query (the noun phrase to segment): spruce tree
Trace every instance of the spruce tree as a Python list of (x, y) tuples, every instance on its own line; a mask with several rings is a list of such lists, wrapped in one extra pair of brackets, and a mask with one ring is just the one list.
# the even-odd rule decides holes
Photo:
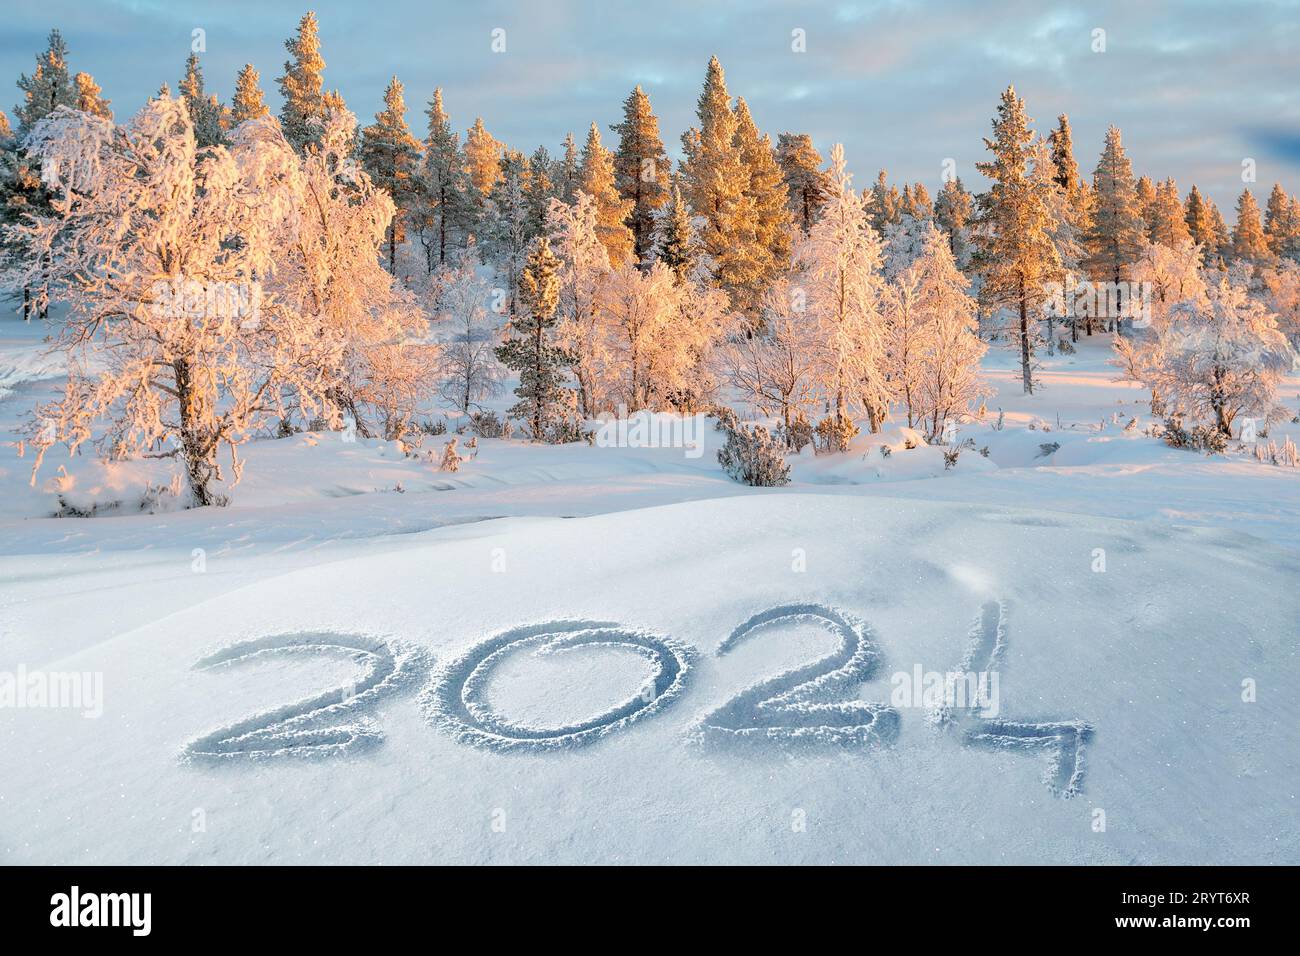
[(653, 250), (655, 258), (672, 270), (679, 283), (692, 279), (698, 259), (691, 213), (681, 193), (679, 178), (674, 174), (667, 202), (657, 214)]
[(1203, 254), (1207, 262), (1217, 255), (1217, 245), (1214, 234), (1208, 206), (1203, 199), (1198, 187), (1194, 183), (1185, 201), (1184, 220), (1192, 240), (1202, 247)]
[(1249, 189), (1244, 189), (1238, 200), (1237, 207), (1237, 221), (1232, 234), (1232, 255), (1240, 261), (1256, 263), (1267, 261), (1272, 255), (1261, 223), (1259, 207)]
[(973, 214), (973, 201), (971, 195), (964, 187), (959, 176), (946, 180), (935, 203), (935, 224), (947, 237), (951, 254), (959, 267), (963, 267), (967, 261), (969, 244), (967, 234), (967, 227)]
[(1275, 258), (1296, 258), (1300, 251), (1300, 224), (1298, 220), (1295, 200), (1288, 196), (1279, 183), (1275, 183), (1267, 201), (1264, 219), (1264, 230), (1270, 251)]
[(397, 209), (389, 224), (387, 235), (389, 272), (396, 275), (396, 248), (405, 236), (404, 223), (406, 212), (412, 207), (415, 196), (417, 168), (419, 160), (419, 144), (410, 133), (405, 117), (404, 87), (395, 75), (385, 90), (385, 109), (375, 114), (375, 123), (362, 130), (361, 157), (363, 166), (375, 184), (387, 190)]
[(260, 78), (258, 71), (250, 64), (245, 64), (237, 76), (235, 92), (231, 103), (231, 124), (238, 125), (248, 120), (269, 116), (269, 108), (265, 105), (262, 91), (259, 84)]
[(781, 169), (787, 193), (790, 216), (803, 235), (807, 235), (828, 197), (830, 188), (829, 176), (822, 168), (823, 159), (814, 146), (809, 134), (780, 133), (778, 137), (776, 153), (777, 162)]
[(778, 275), (788, 267), (790, 258), (791, 222), (788, 207), (788, 195), (780, 168), (769, 136), (758, 131), (744, 98), (737, 98), (735, 110), (736, 126), (734, 144), (748, 173), (748, 181), (744, 191), (750, 202), (754, 218), (755, 265), (749, 281), (744, 285), (740, 304), (743, 311), (751, 314), (757, 311), (759, 301)]
[(557, 189), (552, 177), (556, 170), (556, 165), (545, 146), (540, 144), (528, 160), (528, 174), (524, 185), (526, 212), (526, 233), (529, 240), (545, 233), (550, 201), (557, 197)]
[(1148, 237), (1151, 242), (1160, 244), (1174, 250), (1191, 237), (1175, 182), (1171, 177), (1156, 185), (1155, 196), (1150, 209), (1148, 219), (1149, 230)]
[(659, 131), (658, 120), (652, 110), (649, 98), (638, 84), (623, 102), (623, 122), (611, 125), (611, 130), (619, 134), (619, 143), (613, 157), (614, 178), (619, 194), (631, 206), (625, 221), (633, 236), (632, 256), (638, 264), (646, 261), (651, 247), (655, 213), (667, 201), (667, 183), (672, 165), (665, 153)]
[(285, 41), (285, 46), (291, 57), (284, 65), (284, 75), (277, 79), (283, 102), (280, 113), (281, 124), (286, 138), (299, 152), (319, 142), (327, 106), (323, 89), (323, 73), (325, 62), (320, 52), (319, 29), (315, 13), (310, 11), (301, 18), (296, 35)]
[(553, 253), (545, 236), (533, 241), (520, 281), (520, 295), (524, 308), (509, 324), (508, 338), (496, 351), (499, 362), (519, 374), (519, 385), (514, 391), (519, 400), (507, 414), (528, 420), (534, 440), (542, 440), (554, 433), (554, 426), (563, 422), (572, 411), (572, 391), (564, 387), (565, 369), (574, 359), (569, 353), (555, 343), (557, 321), (556, 310), (560, 292), (559, 261)]
[(458, 134), (454, 132), (439, 88), (435, 90), (426, 112), (428, 119), (428, 134), (425, 144), (425, 158), (421, 188), (422, 208), (422, 222), (435, 239), (427, 243), (429, 264), (433, 262), (435, 249), (437, 265), (447, 263), (448, 251), (457, 234), (470, 228), (473, 220), (473, 209), (465, 163), (460, 148)]
[(191, 53), (187, 59), (185, 74), (179, 85), (179, 94), (185, 102), (194, 130), (196, 146), (203, 148), (219, 145), (223, 140), (222, 119), (222, 107), (206, 91), (201, 67), (197, 54)]
[(68, 68), (68, 52), (66, 44), (58, 30), (54, 29), (49, 33), (47, 49), (37, 56), (37, 68), (31, 76), (21, 75), (17, 83), (24, 96), (24, 101), (14, 108), (20, 136), (27, 134), (38, 121), (48, 115), (60, 105), (77, 108), (77, 93)]
[(560, 163), (556, 181), (559, 198), (567, 205), (571, 205), (575, 201), (576, 193), (580, 187), (580, 169), (579, 152), (572, 132), (566, 134), (564, 142), (564, 155)]
[[(1030, 319), (1046, 298), (1045, 283), (1058, 277), (1061, 263), (1052, 234), (1051, 196), (1045, 190), (1053, 184), (1048, 170), (1036, 168), (1049, 162), (1045, 153), (1037, 151), (1035, 137), (1022, 101), (1011, 86), (1004, 91), (993, 126), (993, 138), (984, 141), (994, 160), (977, 164), (977, 169), (992, 181), (989, 191), (977, 197), (978, 217), (976, 267), (985, 279), (979, 294), (990, 308), (1010, 307), (1017, 315), (1016, 338), (1019, 348), (1024, 393), (1034, 392), (1033, 365), (1034, 337)], [(1033, 162), (1036, 152), (1043, 160)]]
[(110, 106), (110, 101), (103, 97), (101, 89), (90, 74), (83, 72), (78, 72), (73, 79), (76, 92), (76, 108), (81, 111), (105, 119), (112, 120), (113, 116)]
[(868, 215), (872, 227), (883, 237), (889, 226), (898, 224), (901, 213), (901, 197), (897, 188), (888, 184), (886, 170), (882, 169), (878, 174), (877, 179), (866, 196)]
[(594, 199), (597, 215), (597, 233), (609, 256), (611, 266), (616, 269), (629, 259), (634, 246), (632, 233), (625, 224), (633, 205), (621, 195), (616, 185), (613, 156), (602, 144), (598, 126), (592, 122), (583, 148), (580, 175), (580, 188)]
[(500, 161), (500, 176), (487, 201), (483, 230), (489, 249), (506, 280), (507, 306), (509, 314), (513, 316), (518, 310), (519, 281), (529, 250), (529, 205), (525, 186), (530, 177), (529, 160), (518, 150), (506, 150)]
[[(1086, 267), (1095, 281), (1119, 283), (1126, 280), (1130, 266), (1137, 258), (1148, 229), (1130, 163), (1123, 147), (1120, 130), (1113, 126), (1108, 129), (1105, 146), (1094, 174), (1094, 186), (1092, 196), (1092, 218), (1085, 242), (1087, 252)], [(1087, 334), (1092, 334), (1092, 317), (1090, 313), (1086, 323)], [(1116, 320), (1117, 333), (1122, 328)]]
[(1212, 234), (1214, 238), (1214, 246), (1219, 264), (1223, 265), (1225, 259), (1232, 253), (1232, 243), (1224, 217), (1212, 199), (1206, 199)]
[(490, 195), (501, 174), (500, 163), (504, 147), (486, 130), (482, 118), (478, 117), (468, 131), (464, 149), (464, 153), (468, 176), (480, 204)]

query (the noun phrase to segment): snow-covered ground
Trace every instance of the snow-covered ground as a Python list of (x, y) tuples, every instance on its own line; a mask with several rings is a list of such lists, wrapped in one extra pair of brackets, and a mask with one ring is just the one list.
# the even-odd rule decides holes
[[(705, 422), (703, 455), (672, 448), (545, 447), (487, 439), (459, 473), (446, 474), (384, 442), (319, 433), (253, 443), (229, 509), (140, 511), (145, 487), (169, 482), (168, 463), (105, 465), (52, 452), (32, 488), (29, 458), (0, 455), (0, 674), (84, 675), (82, 706), (0, 708), (0, 860), (13, 863), (280, 862), (903, 862), (1300, 863), (1300, 656), (1300, 472), (1259, 463), (1239, 452), (1211, 458), (1146, 438), (1146, 392), (1114, 381), (1104, 336), (1072, 355), (1045, 359), (1040, 393), (1023, 397), (1009, 353), (988, 355), (989, 415), (957, 436), (975, 442), (948, 471), (940, 448), (914, 447), (898, 427), (840, 457), (796, 459), (788, 488), (750, 489), (727, 480), (715, 460), (720, 436)], [(13, 442), (32, 407), (59, 386), (60, 365), (40, 356), (39, 329), (0, 325), (0, 441)], [(897, 695), (913, 676), (959, 669), (998, 674), (997, 714), (955, 710), (948, 721)], [(60, 496), (95, 518), (55, 518)], [(1300, 409), (1300, 379), (1290, 378), (1282, 399)]]

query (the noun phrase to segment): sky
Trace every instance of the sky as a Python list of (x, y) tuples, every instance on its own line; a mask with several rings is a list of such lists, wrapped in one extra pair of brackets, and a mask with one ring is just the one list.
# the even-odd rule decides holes
[[(316, 2), (328, 88), (338, 88), (364, 125), (382, 105), (383, 88), (394, 73), (404, 82), (411, 128), (423, 137), (427, 100), (439, 85), (455, 126), (462, 131), (481, 115), (491, 133), (528, 153), (541, 143), (556, 154), (567, 131), (581, 143), (592, 121), (610, 146), (627, 92), (638, 83), (650, 94), (670, 156), (680, 156), (680, 133), (690, 126), (709, 56), (720, 57), (732, 96), (743, 96), (763, 131), (810, 133), (824, 157), (840, 141), (860, 188), (885, 167), (892, 181), (922, 181), (935, 193), (947, 159), (971, 188), (983, 182), (975, 171), (1001, 90), (1011, 83), (1023, 97), (1037, 130), (1046, 135), (1061, 111), (1070, 114), (1079, 166), (1090, 175), (1109, 124), (1120, 126), (1137, 174), (1175, 178), (1184, 196), (1194, 181), (1219, 204), (1229, 220), (1243, 184), (1243, 163), (1252, 159), (1257, 182), (1248, 184), (1262, 204), (1273, 182), (1300, 193), (1300, 0), (1242, 0), (1060, 4), (1049, 2), (792, 2), (719, 0), (470, 2), (427, 0)], [(196, 29), (203, 31), (202, 65), (208, 88), (228, 101), (239, 67), (253, 62), (273, 111), (280, 105), (276, 83), (286, 56), (283, 44), (308, 6), (267, 1), (190, 3), (171, 0), (47, 0), (9, 5), (0, 42), (0, 85), (31, 70), (51, 26), (60, 28), (69, 46), (71, 68), (92, 73), (123, 120), (167, 81), (175, 90)], [(21, 93), (10, 85), (0, 104), (10, 114)]]

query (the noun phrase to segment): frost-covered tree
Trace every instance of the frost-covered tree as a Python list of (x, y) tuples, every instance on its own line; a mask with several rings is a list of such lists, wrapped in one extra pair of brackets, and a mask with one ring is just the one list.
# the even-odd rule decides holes
[(398, 211), (390, 220), (387, 239), (389, 271), (396, 275), (396, 253), (398, 245), (405, 240), (405, 213), (415, 205), (420, 154), (419, 143), (411, 134), (405, 119), (404, 87), (394, 75), (384, 92), (385, 109), (375, 114), (375, 122), (362, 131), (360, 154), (363, 166), (374, 182), (389, 193)]
[(447, 267), (439, 282), (438, 313), (451, 325), (451, 334), (439, 354), (439, 392), (444, 401), (466, 414), (482, 402), (499, 394), (505, 372), (495, 354), (495, 331), (488, 306), (490, 289), (479, 273), (479, 263), (472, 245), (455, 267)]
[(216, 145), (223, 141), (223, 130), (222, 126), (223, 108), (206, 90), (201, 66), (197, 54), (191, 53), (186, 61), (185, 74), (178, 86), (179, 92), (189, 111), (197, 144), (200, 149)]
[(973, 199), (962, 183), (960, 177), (953, 177), (945, 180), (934, 206), (936, 226), (941, 229), (948, 239), (950, 250), (959, 266), (964, 268), (970, 257), (970, 243), (968, 227), (973, 215)]
[(527, 166), (527, 174), (524, 186), (526, 213), (526, 232), (530, 240), (545, 233), (551, 200), (557, 197), (557, 188), (553, 177), (556, 170), (556, 165), (545, 146), (540, 144), (529, 158)]
[(570, 131), (564, 138), (564, 154), (560, 160), (555, 180), (558, 197), (563, 202), (570, 205), (574, 202), (581, 183), (579, 152), (573, 135)]
[(76, 109), (109, 120), (113, 119), (110, 101), (102, 95), (102, 90), (89, 73), (79, 72), (74, 76), (74, 84), (76, 92)]
[(602, 288), (611, 272), (608, 254), (598, 235), (595, 203), (591, 196), (579, 190), (572, 205), (553, 200), (548, 215), (547, 236), (560, 261), (557, 340), (568, 356), (577, 385), (578, 408), (584, 416), (590, 417), (606, 406), (600, 372), (604, 362), (600, 305)]
[(1243, 189), (1237, 203), (1237, 221), (1232, 233), (1232, 255), (1236, 260), (1253, 263), (1267, 262), (1271, 257), (1271, 251), (1261, 223), (1259, 207), (1249, 189)]
[(632, 210), (632, 203), (621, 196), (615, 180), (614, 156), (603, 146), (598, 126), (592, 122), (582, 152), (580, 175), (580, 189), (593, 198), (597, 220), (597, 233), (608, 254), (611, 265), (617, 269), (632, 255), (634, 243), (633, 235), (626, 222)]
[(701, 125), (687, 130), (681, 138), (685, 159), (681, 166), (682, 190), (693, 212), (703, 220), (699, 231), (701, 248), (711, 269), (713, 283), (727, 292), (736, 304), (743, 305), (749, 290), (755, 288), (764, 269), (764, 256), (759, 247), (757, 215), (750, 190), (750, 173), (736, 144), (737, 118), (733, 111), (722, 68), (714, 56), (710, 61), (703, 90), (697, 102), (697, 116)]
[(789, 436), (792, 423), (815, 399), (818, 374), (818, 352), (813, 327), (805, 315), (804, 294), (789, 278), (776, 282), (764, 298), (761, 330), (751, 335), (737, 336), (723, 346), (720, 355), (727, 383), (764, 415), (782, 418), (784, 434)]
[(1193, 184), (1184, 205), (1184, 220), (1188, 228), (1189, 238), (1203, 250), (1207, 263), (1216, 258), (1218, 254), (1217, 244), (1208, 208), (1197, 186)]
[[(1131, 163), (1123, 147), (1120, 130), (1112, 125), (1107, 132), (1105, 146), (1094, 175), (1092, 197), (1091, 224), (1085, 240), (1087, 255), (1085, 267), (1093, 280), (1098, 282), (1117, 283), (1127, 281), (1129, 267), (1136, 258), (1147, 233), (1141, 202), (1132, 172)], [(1090, 314), (1086, 326), (1088, 334), (1093, 333)]]
[(1173, 319), (1161, 333), (1161, 346), (1153, 374), (1173, 408), (1191, 416), (1211, 418), (1219, 434), (1231, 438), (1233, 422), (1242, 414), (1266, 417), (1273, 411), (1278, 382), (1292, 364), (1295, 356), (1266, 305), (1251, 297), (1243, 284), (1224, 276), (1209, 287), (1205, 302), (1187, 301), (1172, 308)]
[(1024, 392), (1033, 393), (1034, 337), (1032, 318), (1047, 297), (1047, 284), (1060, 274), (1060, 258), (1053, 235), (1052, 190), (1054, 184), (1030, 126), (1022, 101), (1010, 86), (1003, 94), (993, 126), (994, 138), (984, 140), (994, 159), (976, 166), (991, 182), (990, 190), (977, 198), (979, 228), (975, 235), (976, 247), (975, 266), (984, 278), (980, 293), (990, 308), (1011, 308), (1016, 318), (1014, 340), (1018, 348)]
[(276, 79), (283, 99), (280, 114), (281, 124), (286, 138), (296, 149), (303, 150), (310, 144), (318, 141), (327, 106), (323, 85), (323, 73), (325, 62), (320, 52), (319, 26), (314, 12), (309, 11), (300, 20), (296, 34), (284, 42), (290, 58), (284, 65), (284, 75)]
[(789, 214), (793, 222), (804, 235), (808, 233), (827, 197), (829, 186), (827, 173), (822, 169), (823, 159), (813, 145), (812, 137), (807, 134), (782, 133), (778, 136), (776, 155), (786, 189)]
[(738, 307), (749, 315), (754, 313), (762, 296), (778, 275), (787, 269), (790, 257), (792, 224), (788, 207), (788, 195), (781, 170), (769, 136), (759, 132), (744, 98), (737, 98), (735, 110), (736, 127), (734, 143), (748, 176), (744, 191), (753, 212), (753, 262), (749, 278), (740, 289)]
[(449, 116), (444, 107), (441, 89), (436, 89), (426, 111), (428, 119), (428, 131), (416, 205), (415, 226), (426, 251), (426, 264), (431, 272), (434, 265), (445, 265), (458, 237), (468, 232), (473, 222), (474, 210), (464, 159), (461, 153), (458, 134), (453, 131)]
[(936, 441), (943, 436), (948, 422), (965, 413), (990, 391), (980, 378), (980, 361), (987, 348), (979, 339), (976, 317), (976, 304), (967, 291), (970, 283), (959, 270), (942, 234), (931, 228), (925, 235), (923, 254), (910, 270), (917, 274), (916, 312), (919, 323), (915, 356), (908, 389), (909, 415), (925, 426), (928, 441)]
[(236, 480), (241, 469), (233, 449), (274, 412), (281, 388), (292, 387), (320, 401), (327, 383), (315, 380), (309, 358), (318, 344), (314, 333), (271, 299), (260, 302), (260, 315), (249, 314), (260, 278), (274, 272), (274, 256), (295, 213), (296, 158), (276, 128), (245, 129), (230, 149), (198, 150), (187, 107), (181, 99), (161, 98), (149, 102), (126, 126), (116, 129), (108, 120), (61, 108), (37, 124), (27, 141), (55, 195), (52, 215), (37, 216), (25, 229), (37, 252), (48, 254), (71, 312), (57, 346), (69, 353), (70, 377), (62, 400), (41, 408), (33, 430), (38, 464), (52, 443), (65, 442), (74, 449), (95, 437), (97, 424), (106, 422), (103, 450), (116, 458), (134, 453), (177, 457), (183, 462), (194, 503), (203, 506), (219, 501), (212, 483), (221, 477), (218, 449), (229, 446)]
[(897, 187), (889, 185), (886, 170), (881, 169), (874, 184), (870, 188), (865, 198), (869, 219), (876, 232), (883, 237), (888, 226), (898, 223), (900, 214), (901, 198)]
[[(436, 349), (422, 341), (426, 325), (411, 296), (382, 265), (381, 252), (396, 210), (390, 195), (352, 162), (357, 120), (345, 107), (329, 106), (315, 144), (302, 159), (297, 205), (300, 211), (294, 231), (283, 240), (269, 288), (317, 336), (318, 346), (312, 357), (326, 400), (322, 416), (332, 421), (346, 415), (361, 436), (370, 435), (365, 412), (373, 407), (387, 438), (401, 438), (414, 417), (417, 403), (432, 381)], [(312, 418), (312, 395), (294, 396), (292, 410), (309, 423)], [(260, 120), (251, 129), (264, 131), (274, 125)]]
[(651, 248), (656, 211), (667, 201), (671, 166), (660, 137), (658, 120), (652, 110), (649, 98), (638, 84), (624, 101), (622, 122), (611, 125), (611, 130), (619, 134), (619, 144), (613, 156), (614, 178), (619, 194), (631, 206), (625, 221), (633, 236), (633, 261), (640, 263), (646, 260)]
[(573, 392), (565, 386), (566, 368), (573, 362), (570, 354), (556, 343), (557, 309), (560, 293), (559, 262), (551, 250), (547, 237), (539, 237), (532, 245), (521, 279), (520, 292), (524, 308), (521, 313), (510, 321), (508, 338), (495, 352), (503, 365), (518, 373), (520, 382), (514, 393), (520, 398), (508, 414), (527, 420), (533, 440), (544, 440), (565, 435), (564, 426), (571, 418), (573, 407)]
[(49, 33), (47, 49), (36, 57), (37, 64), (34, 73), (30, 76), (22, 74), (16, 83), (23, 94), (23, 102), (14, 107), (19, 133), (24, 136), (31, 131), (35, 124), (61, 106), (77, 109), (77, 92), (68, 68), (68, 50), (59, 30), (55, 29)]
[(1294, 198), (1288, 196), (1279, 183), (1275, 183), (1267, 201), (1264, 219), (1264, 230), (1270, 251), (1274, 258), (1288, 258), (1300, 262), (1300, 207)]
[(665, 263), (680, 278), (695, 278), (700, 256), (698, 237), (691, 213), (681, 193), (678, 178), (674, 175), (666, 204), (657, 211), (651, 252), (654, 259)]
[(500, 161), (504, 150), (503, 144), (496, 140), (486, 129), (481, 117), (476, 117), (474, 124), (468, 129), (464, 150), (464, 154), (468, 176), (481, 205), (491, 193), (501, 175)]
[(1148, 211), (1148, 237), (1151, 242), (1174, 248), (1192, 239), (1175, 181), (1170, 178), (1156, 185), (1154, 197)]
[(529, 211), (526, 187), (528, 176), (528, 160), (521, 152), (507, 149), (500, 161), (501, 175), (488, 198), (485, 210), (483, 229), (485, 245), (505, 282), (507, 312), (513, 316), (518, 310), (519, 282), (529, 250)]
[(1279, 328), (1287, 337), (1293, 348), (1300, 354), (1300, 263), (1290, 260), (1282, 260), (1276, 268), (1265, 271), (1263, 278), (1266, 294), (1267, 307), (1277, 315)]
[(231, 104), (231, 122), (235, 125), (254, 119), (269, 115), (269, 108), (265, 105), (263, 92), (260, 86), (260, 73), (250, 64), (245, 64), (237, 75), (234, 95)]
[(833, 187), (820, 217), (796, 251), (797, 273), (792, 281), (803, 295), (807, 321), (811, 324), (817, 366), (816, 383), (819, 396), (828, 404), (837, 435), (851, 434), (853, 412), (866, 413), (872, 431), (879, 431), (889, 401), (883, 365), (884, 356), (883, 325), (879, 307), (881, 288), (881, 241), (869, 223), (863, 198), (854, 191), (841, 146), (837, 144), (832, 150), (830, 172)]

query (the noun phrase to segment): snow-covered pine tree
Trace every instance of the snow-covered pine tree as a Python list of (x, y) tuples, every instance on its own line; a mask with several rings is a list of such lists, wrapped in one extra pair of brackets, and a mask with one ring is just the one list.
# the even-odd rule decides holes
[(817, 356), (817, 392), (830, 409), (834, 450), (844, 450), (854, 430), (852, 414), (858, 409), (867, 415), (872, 432), (879, 431), (889, 400), (883, 365), (884, 357), (883, 324), (879, 306), (881, 291), (881, 240), (869, 223), (864, 200), (852, 187), (851, 175), (846, 170), (843, 147), (837, 143), (831, 153), (830, 175), (833, 187), (819, 219), (797, 249), (798, 272), (792, 281), (803, 296)]
[(789, 197), (770, 137), (757, 129), (745, 99), (738, 97), (734, 113), (736, 121), (734, 144), (748, 173), (748, 182), (743, 189), (753, 213), (755, 259), (750, 277), (740, 288), (738, 307), (748, 315), (756, 315), (762, 297), (777, 276), (789, 267), (792, 225), (788, 205)]
[(1155, 196), (1148, 213), (1148, 237), (1151, 242), (1175, 248), (1191, 238), (1175, 181), (1171, 177), (1155, 185)]
[(447, 264), (449, 251), (470, 228), (473, 222), (474, 211), (464, 159), (461, 153), (458, 134), (454, 132), (439, 88), (435, 90), (426, 112), (428, 119), (428, 131), (421, 177), (417, 224), (426, 253), (426, 263), (430, 267)]
[(327, 107), (323, 87), (323, 73), (325, 62), (320, 52), (319, 26), (314, 12), (308, 11), (300, 20), (295, 36), (284, 41), (291, 59), (284, 63), (284, 74), (277, 81), (283, 100), (280, 112), (281, 124), (287, 140), (298, 150), (305, 150), (309, 144), (318, 142)]
[(529, 161), (520, 151), (507, 149), (500, 160), (501, 175), (488, 198), (485, 208), (483, 227), (485, 242), (491, 258), (505, 282), (507, 313), (512, 316), (517, 313), (519, 305), (519, 282), (529, 250), (529, 205), (526, 193), (526, 184), (529, 177)]
[(565, 154), (559, 161), (559, 167), (555, 180), (558, 196), (564, 203), (570, 205), (575, 201), (577, 192), (580, 188), (580, 168), (579, 151), (572, 132), (566, 134), (563, 144)]
[(699, 258), (698, 240), (690, 211), (682, 195), (678, 176), (674, 174), (666, 204), (657, 212), (652, 247), (652, 256), (673, 270), (679, 281), (695, 277)]
[(682, 190), (692, 211), (703, 220), (699, 234), (702, 251), (711, 269), (713, 283), (728, 293), (737, 305), (761, 272), (764, 256), (758, 248), (757, 215), (750, 194), (750, 174), (735, 144), (737, 120), (732, 108), (722, 68), (716, 57), (711, 57), (703, 89), (697, 103), (697, 116), (701, 125), (688, 130), (681, 136), (685, 159), (680, 168)]
[(1275, 182), (1266, 205), (1264, 221), (1264, 230), (1270, 251), (1275, 258), (1288, 258), (1300, 261), (1300, 211), (1295, 200), (1287, 195), (1279, 183)]
[(1207, 264), (1218, 257), (1217, 243), (1207, 204), (1203, 199), (1198, 187), (1193, 184), (1185, 202), (1184, 211), (1184, 218), (1191, 240), (1201, 247)]
[(374, 182), (389, 193), (398, 211), (389, 222), (387, 239), (389, 272), (396, 275), (396, 248), (405, 238), (405, 213), (415, 204), (420, 150), (419, 142), (411, 135), (405, 117), (404, 86), (394, 75), (384, 93), (385, 109), (375, 114), (375, 122), (362, 130), (360, 153), (363, 166)]
[(76, 92), (76, 109), (111, 121), (113, 117), (110, 101), (103, 97), (101, 89), (90, 74), (83, 72), (78, 72), (74, 77), (74, 84)]
[(632, 208), (631, 202), (623, 198), (616, 185), (613, 155), (602, 144), (599, 128), (592, 122), (581, 154), (580, 189), (593, 198), (597, 216), (597, 232), (609, 256), (611, 266), (617, 268), (631, 257), (634, 245), (632, 232), (626, 224)]
[(976, 166), (991, 182), (990, 190), (977, 198), (979, 228), (974, 235), (977, 248), (974, 265), (984, 278), (980, 293), (989, 308), (1010, 307), (1017, 317), (1013, 340), (1018, 347), (1024, 393), (1033, 393), (1034, 337), (1032, 319), (1048, 295), (1046, 285), (1060, 274), (1060, 260), (1055, 240), (1051, 190), (1055, 187), (1047, 153), (1039, 150), (1021, 99), (1010, 86), (1004, 91), (993, 126), (994, 137), (984, 142), (995, 158)]
[(530, 240), (545, 233), (548, 214), (551, 200), (557, 197), (557, 187), (552, 177), (556, 170), (556, 165), (545, 146), (540, 144), (529, 158), (527, 166), (527, 175), (524, 186), (526, 213), (526, 234)]
[(520, 293), (524, 309), (510, 321), (507, 340), (495, 352), (502, 364), (518, 373), (520, 382), (514, 393), (520, 398), (508, 414), (527, 420), (534, 440), (563, 440), (569, 436), (568, 424), (573, 413), (573, 392), (565, 386), (565, 370), (572, 362), (572, 356), (554, 341), (558, 319), (556, 312), (560, 294), (559, 261), (551, 251), (548, 239), (542, 236), (532, 244), (520, 282)]
[(77, 91), (69, 73), (68, 60), (68, 50), (59, 30), (53, 28), (48, 37), (47, 49), (36, 57), (37, 65), (33, 75), (22, 74), (16, 84), (24, 95), (23, 102), (14, 107), (20, 136), (24, 136), (40, 121), (60, 106), (77, 107)]
[(1235, 260), (1250, 263), (1260, 263), (1270, 261), (1271, 251), (1261, 223), (1259, 207), (1248, 187), (1242, 191), (1237, 203), (1237, 221), (1232, 233), (1232, 254)]
[[(1147, 232), (1141, 201), (1132, 172), (1131, 163), (1124, 150), (1120, 130), (1113, 126), (1107, 130), (1105, 146), (1094, 174), (1091, 223), (1085, 239), (1087, 254), (1085, 267), (1094, 282), (1119, 283), (1127, 280), (1129, 267), (1138, 255)], [(1092, 316), (1090, 312), (1085, 323), (1087, 334), (1092, 334)], [(1117, 321), (1115, 330), (1120, 331), (1123, 326)]]
[(886, 170), (881, 169), (874, 183), (865, 198), (870, 223), (879, 235), (883, 237), (888, 226), (895, 224), (899, 221), (901, 202), (901, 197), (897, 188), (888, 183)]
[(251, 119), (255, 119), (269, 115), (269, 108), (265, 105), (263, 92), (260, 87), (260, 74), (251, 64), (245, 64), (237, 74), (235, 90), (231, 104), (231, 121), (234, 126)]
[(1207, 198), (1206, 200), (1213, 239), (1213, 244), (1218, 262), (1222, 267), (1232, 254), (1232, 241), (1224, 218), (1216, 203), (1211, 199)]
[(624, 101), (622, 122), (610, 126), (612, 131), (619, 134), (619, 144), (613, 156), (614, 179), (618, 192), (630, 206), (625, 223), (633, 234), (632, 258), (635, 263), (647, 262), (652, 243), (655, 213), (667, 200), (667, 188), (672, 165), (665, 153), (659, 130), (658, 120), (652, 110), (649, 98), (638, 84)]
[(481, 117), (477, 117), (468, 131), (464, 149), (464, 154), (467, 171), (480, 209), (496, 185), (501, 175), (500, 161), (504, 150), (503, 144), (497, 140), (487, 131)]
[(776, 157), (786, 189), (789, 213), (792, 221), (805, 236), (809, 231), (827, 197), (829, 186), (827, 173), (822, 169), (822, 158), (814, 146), (809, 134), (780, 133), (777, 140)]
[(202, 149), (220, 144), (223, 140), (222, 119), (222, 107), (206, 92), (200, 62), (196, 53), (191, 53), (186, 61), (185, 74), (178, 85), (179, 93), (189, 111), (198, 147)]
[(945, 180), (934, 206), (936, 226), (947, 236), (950, 250), (959, 266), (963, 268), (969, 262), (970, 248), (968, 228), (973, 212), (973, 199), (962, 183), (960, 177), (953, 177)]

